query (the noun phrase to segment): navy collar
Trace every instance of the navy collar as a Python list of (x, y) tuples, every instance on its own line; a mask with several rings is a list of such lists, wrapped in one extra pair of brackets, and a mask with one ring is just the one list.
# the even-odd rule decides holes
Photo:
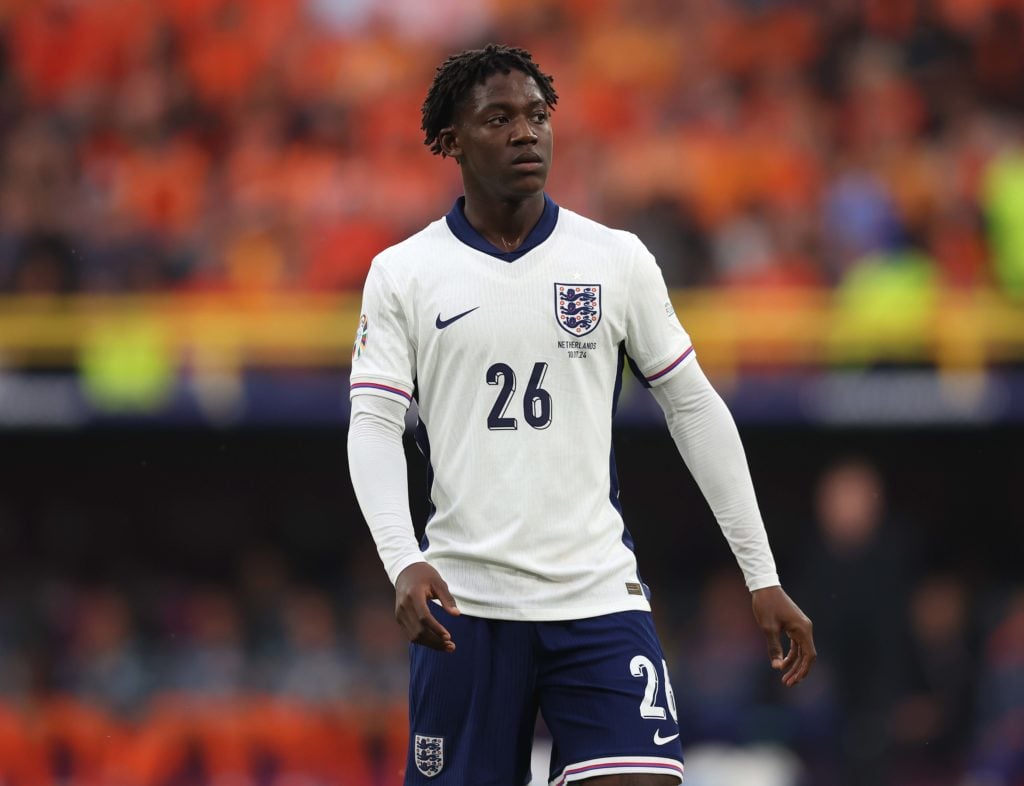
[(447, 225), (456, 238), (470, 247), (506, 262), (515, 261), (544, 242), (552, 233), (557, 223), (559, 208), (545, 192), (545, 204), (540, 218), (519, 248), (510, 252), (503, 252), (483, 237), (468, 221), (465, 216), (465, 196), (460, 196), (446, 216)]

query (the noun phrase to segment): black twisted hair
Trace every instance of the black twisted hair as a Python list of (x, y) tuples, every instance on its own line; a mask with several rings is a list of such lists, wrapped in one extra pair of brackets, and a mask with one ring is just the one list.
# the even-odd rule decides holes
[(482, 49), (468, 50), (449, 57), (438, 67), (421, 109), (422, 115), (421, 129), (426, 133), (424, 144), (429, 145), (432, 153), (445, 155), (441, 148), (439, 137), (440, 131), (452, 124), (456, 109), (475, 85), (481, 84), (490, 76), (499, 72), (507, 74), (516, 69), (533, 78), (548, 106), (553, 108), (559, 98), (552, 84), (554, 78), (542, 72), (534, 62), (530, 53), (524, 49), (495, 44), (489, 44)]

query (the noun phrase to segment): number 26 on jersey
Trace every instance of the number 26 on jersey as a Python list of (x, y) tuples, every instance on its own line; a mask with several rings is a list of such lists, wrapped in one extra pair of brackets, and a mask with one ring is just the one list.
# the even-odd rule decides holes
[[(506, 415), (516, 391), (516, 376), (514, 370), (506, 363), (495, 363), (486, 370), (486, 381), (488, 385), (501, 386), (487, 419), (487, 428), (493, 431), (510, 430), (518, 430), (518, 419)], [(522, 401), (524, 419), (529, 426), (537, 430), (545, 429), (551, 424), (552, 414), (552, 403), (550, 394), (541, 387), (548, 367), (547, 363), (537, 362), (533, 367)]]

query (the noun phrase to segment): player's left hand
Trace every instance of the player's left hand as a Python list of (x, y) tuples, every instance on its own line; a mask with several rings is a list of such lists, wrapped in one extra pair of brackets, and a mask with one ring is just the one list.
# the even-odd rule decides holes
[[(811, 621), (778, 585), (757, 590), (752, 593), (752, 603), (754, 616), (766, 638), (772, 669), (783, 671), (782, 682), (790, 688), (806, 677), (816, 657)], [(779, 632), (785, 632), (790, 642), (789, 652), (784, 656)]]
[(452, 616), (458, 616), (460, 612), (447, 584), (433, 567), (424, 561), (414, 563), (402, 570), (395, 581), (396, 597), (396, 619), (408, 637), (413, 643), (445, 652), (454, 652), (455, 644), (450, 633), (431, 613), (429, 600), (438, 599), (443, 609)]

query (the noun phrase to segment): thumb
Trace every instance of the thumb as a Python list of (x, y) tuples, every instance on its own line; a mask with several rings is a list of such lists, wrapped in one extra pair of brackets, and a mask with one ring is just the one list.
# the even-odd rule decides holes
[(784, 661), (782, 647), (778, 628), (773, 628), (765, 631), (767, 642), (769, 656), (772, 668), (778, 670), (782, 670)]
[(443, 580), (438, 580), (432, 587), (436, 597), (441, 603), (443, 609), (450, 614), (458, 616), (461, 612), (457, 607), (455, 599), (451, 594), (447, 585)]

